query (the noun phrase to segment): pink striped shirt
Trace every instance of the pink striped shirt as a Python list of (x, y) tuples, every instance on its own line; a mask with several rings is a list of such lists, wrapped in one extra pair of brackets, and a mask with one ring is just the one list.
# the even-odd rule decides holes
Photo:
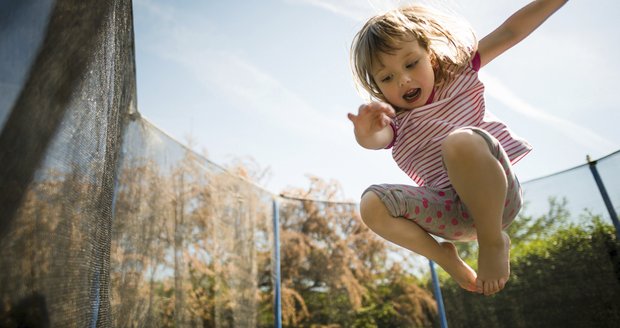
[(524, 157), (532, 148), (528, 142), (512, 133), (509, 128), (490, 113), (485, 111), (485, 105), (483, 96), (484, 86), (478, 78), (478, 72), (480, 65), (479, 53), (475, 53), (471, 63), (456, 77), (447, 84), (435, 89), (431, 95), (432, 101), (421, 107), (408, 111), (398, 113), (393, 124), (395, 134), (392, 144), (392, 155), (398, 165), (417, 185), (438, 188), (446, 188), (451, 185), (447, 173), (443, 167), (441, 153), (441, 145), (445, 137), (451, 132), (459, 128), (470, 126), (480, 128), (488, 132), (498, 140), (506, 152), (512, 164)]

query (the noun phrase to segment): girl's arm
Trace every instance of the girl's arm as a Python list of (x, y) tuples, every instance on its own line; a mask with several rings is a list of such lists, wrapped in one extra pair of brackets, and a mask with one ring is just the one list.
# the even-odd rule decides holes
[(354, 132), (357, 142), (363, 147), (369, 149), (383, 149), (389, 145), (392, 141), (394, 136), (394, 132), (390, 124), (392, 120), (391, 118), (395, 116), (395, 111), (389, 104), (381, 102), (374, 102), (369, 104), (365, 104), (359, 107), (357, 115), (349, 113), (348, 117), (354, 125)]
[(565, 4), (569, 0), (536, 0), (525, 6), (508, 18), (505, 22), (492, 32), (480, 40), (478, 47), (481, 62), (479, 67), (482, 67), (490, 62), (495, 58), (525, 38), (539, 26), (556, 11)]

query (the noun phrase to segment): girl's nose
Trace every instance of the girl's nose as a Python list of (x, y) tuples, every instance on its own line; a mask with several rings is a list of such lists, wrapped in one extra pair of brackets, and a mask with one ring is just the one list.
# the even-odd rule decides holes
[(400, 79), (400, 85), (403, 86), (411, 82), (411, 80), (408, 74), (403, 74)]

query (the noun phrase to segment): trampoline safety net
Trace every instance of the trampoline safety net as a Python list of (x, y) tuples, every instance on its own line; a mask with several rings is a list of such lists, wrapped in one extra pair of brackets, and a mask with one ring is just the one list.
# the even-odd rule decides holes
[(259, 308), (273, 307), (272, 257), (273, 247), (272, 196), (231, 175), (173, 141), (140, 117), (136, 110), (136, 96), (132, 10), (132, 1), (34, 0), (0, 1), (0, 225), (0, 327), (156, 327), (167, 326), (244, 327), (273, 326), (273, 316), (259, 317)]

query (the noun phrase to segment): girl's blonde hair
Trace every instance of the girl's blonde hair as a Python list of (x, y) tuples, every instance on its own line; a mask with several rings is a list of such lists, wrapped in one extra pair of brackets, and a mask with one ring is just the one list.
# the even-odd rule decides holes
[(420, 46), (430, 54), (435, 76), (435, 84), (438, 85), (450, 79), (453, 74), (469, 63), (477, 42), (471, 27), (455, 17), (449, 16), (429, 7), (418, 5), (414, 5), (396, 9), (370, 19), (354, 37), (351, 48), (351, 59), (354, 78), (357, 85), (362, 87), (374, 98), (386, 101), (372, 76), (372, 70), (379, 61), (379, 54), (383, 53), (392, 54), (398, 50), (399, 43), (417, 40)]

